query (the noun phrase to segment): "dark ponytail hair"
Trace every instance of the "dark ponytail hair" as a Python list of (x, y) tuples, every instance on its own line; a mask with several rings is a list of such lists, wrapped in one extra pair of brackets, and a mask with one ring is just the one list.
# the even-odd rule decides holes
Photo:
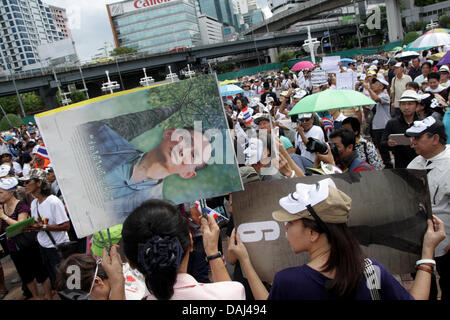
[[(148, 248), (144, 250), (144, 246), (148, 245), (154, 247), (155, 241), (163, 241), (165, 246), (169, 241), (169, 246), (175, 242), (178, 248), (181, 247), (180, 251), (181, 259), (184, 258), (190, 247), (190, 238), (188, 225), (186, 220), (178, 210), (178, 208), (162, 200), (148, 200), (135, 209), (127, 218), (123, 224), (122, 235), (124, 252), (129, 262), (135, 266), (144, 275), (147, 288), (158, 300), (168, 300), (173, 296), (174, 292), (173, 287), (176, 281), (178, 264), (161, 262), (160, 257), (154, 258)], [(141, 251), (143, 250), (148, 253), (143, 259), (142, 257), (146, 254)]]
[[(358, 241), (346, 224), (337, 224), (325, 223), (329, 232), (325, 233), (331, 246), (330, 253), (328, 260), (321, 271), (328, 272), (335, 270), (335, 276), (328, 285), (326, 289), (336, 295), (340, 299), (354, 299), (359, 289), (361, 280), (363, 279), (364, 263), (365, 256), (361, 249)], [(307, 219), (302, 219), (303, 225), (317, 232), (322, 233), (315, 221)]]

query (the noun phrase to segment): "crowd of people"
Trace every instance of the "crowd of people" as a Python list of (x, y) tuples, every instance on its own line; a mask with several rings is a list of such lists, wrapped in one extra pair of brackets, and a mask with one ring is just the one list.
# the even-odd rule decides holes
[[(408, 290), (376, 260), (365, 256), (347, 225), (352, 200), (329, 179), (322, 180), (319, 189), (306, 185), (280, 200), (281, 210), (272, 213), (273, 219), (285, 223), (288, 241), (293, 253), (309, 252), (310, 263), (278, 272), (270, 283), (261, 281), (253, 266), (247, 250), (234, 226), (231, 194), (206, 200), (207, 205), (226, 218), (219, 224), (210, 216), (203, 216), (195, 201), (175, 206), (159, 199), (150, 199), (131, 211), (124, 223), (119, 243), (103, 250), (102, 259), (86, 250), (86, 240), (70, 236), (70, 219), (38, 129), (32, 124), (3, 133), (0, 190), (2, 234), (6, 227), (32, 216), (38, 221), (27, 230), (37, 233), (37, 242), (27, 247), (21, 247), (22, 239), (2, 239), (2, 247), (8, 251), (23, 283), (24, 294), (39, 300), (36, 282), (42, 284), (46, 299), (52, 299), (56, 290), (60, 299), (128, 299), (125, 289), (124, 264), (141, 274), (146, 289), (140, 298), (149, 299), (311, 300), (332, 299), (388, 300), (437, 299), (439, 285), (442, 301), (450, 300), (450, 166), (450, 149), (448, 145), (450, 115), (448, 111), (450, 79), (448, 65), (437, 68), (434, 62), (427, 59), (432, 52), (424, 51), (410, 60), (391, 60), (385, 52), (377, 60), (368, 60), (361, 56), (347, 66), (339, 63), (340, 73), (356, 73), (354, 89), (372, 99), (376, 104), (337, 110), (332, 104), (327, 111), (289, 115), (293, 107), (307, 96), (338, 88), (337, 74), (328, 74), (328, 80), (318, 84), (310, 70), (295, 72), (276, 71), (235, 79), (244, 92), (223, 98), (225, 112), (237, 155), (245, 157), (245, 163), (239, 163), (239, 169), (244, 185), (257, 181), (288, 179), (316, 174), (355, 172), (405, 168), (427, 170), (433, 218), (429, 220), (412, 288)], [(81, 286), (75, 296), (67, 286), (70, 267), (76, 265), (82, 270)], [(58, 245), (78, 241), (77, 253), (67, 256), (58, 255)], [(312, 191), (327, 195), (319, 204), (295, 195), (302, 190), (311, 195)], [(380, 287), (369, 287), (370, 270), (378, 270)], [(5, 296), (7, 291), (0, 270), (0, 293)], [(225, 264), (232, 266), (233, 273), (229, 274)]]

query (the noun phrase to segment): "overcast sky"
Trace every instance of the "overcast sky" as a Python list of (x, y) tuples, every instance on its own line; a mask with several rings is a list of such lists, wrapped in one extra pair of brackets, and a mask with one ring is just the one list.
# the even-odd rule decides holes
[(61, 7), (66, 9), (70, 27), (78, 54), (81, 60), (89, 60), (97, 51), (97, 49), (103, 47), (105, 41), (110, 42), (114, 44), (111, 28), (106, 8), (106, 4), (117, 2), (117, 0), (44, 0), (45, 3)]
[[(113, 36), (106, 8), (106, 4), (117, 2), (120, 0), (43, 0), (45, 3), (65, 8), (68, 16), (68, 21), (79, 58), (82, 60), (90, 60), (93, 55), (97, 53), (97, 49), (104, 47), (104, 42), (109, 42), (114, 45)], [(268, 8), (264, 8), (267, 4), (266, 0), (257, 0), (257, 5), (263, 9), (269, 10), (268, 12), (264, 12), (267, 18), (271, 16), (271, 12)]]

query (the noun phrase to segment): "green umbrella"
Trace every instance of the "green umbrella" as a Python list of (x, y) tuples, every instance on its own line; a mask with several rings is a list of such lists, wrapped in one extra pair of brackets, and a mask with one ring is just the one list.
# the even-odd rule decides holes
[(333, 109), (349, 108), (352, 107), (373, 105), (377, 103), (363, 94), (352, 90), (337, 90), (327, 89), (327, 90), (314, 94), (308, 96), (300, 100), (289, 113), (290, 116), (305, 113), (320, 112)]

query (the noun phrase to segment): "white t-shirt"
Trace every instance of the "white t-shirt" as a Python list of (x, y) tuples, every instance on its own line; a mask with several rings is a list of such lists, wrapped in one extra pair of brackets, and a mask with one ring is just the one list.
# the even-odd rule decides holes
[[(37, 208), (39, 209), (39, 213), (44, 221), (41, 221), (49, 225), (58, 225), (69, 221), (63, 204), (61, 200), (53, 195), (49, 195), (41, 204), (37, 204), (38, 200), (35, 198), (31, 204), (31, 210), (32, 216), (36, 221), (40, 221), (38, 214), (37, 212)], [(42, 247), (49, 248), (54, 248), (54, 245), (45, 231), (40, 231), (37, 236), (37, 240)], [(56, 232), (50, 231), (57, 245), (70, 241), (67, 231), (60, 231)]]
[(13, 165), (14, 173), (17, 175), (21, 173), (22, 173), (22, 168), (20, 164), (16, 162), (13, 161)]
[[(301, 157), (302, 156), (314, 162), (316, 154), (310, 152), (306, 150), (306, 146), (303, 142), (299, 133), (297, 132), (295, 136), (295, 147), (300, 149), (301, 153)], [(323, 131), (320, 126), (313, 125), (311, 129), (309, 131), (304, 133), (306, 138), (308, 139), (310, 137), (315, 138), (321, 141), (321, 142), (325, 142), (325, 140)]]
[(29, 163), (24, 163), (23, 169), (22, 172), (23, 176), (27, 176), (31, 169), (31, 167)]

